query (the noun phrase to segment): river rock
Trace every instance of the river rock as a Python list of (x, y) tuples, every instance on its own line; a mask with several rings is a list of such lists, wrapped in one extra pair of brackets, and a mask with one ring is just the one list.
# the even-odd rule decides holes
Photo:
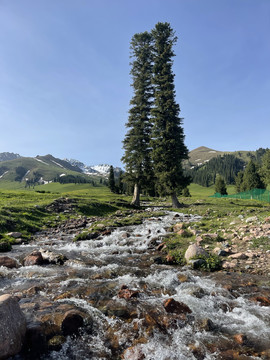
[(4, 266), (11, 269), (12, 268), (17, 268), (18, 266), (18, 264), (16, 260), (7, 256), (1, 256), (0, 259), (0, 266)]
[(185, 253), (185, 258), (187, 261), (187, 262), (191, 259), (197, 256), (202, 255), (208, 257), (209, 257), (209, 255), (206, 250), (205, 250), (201, 247), (196, 244), (193, 244), (189, 246)]
[(4, 359), (17, 354), (21, 349), (25, 334), (26, 330), (26, 321), (24, 316), (19, 306), (17, 299), (8, 294), (0, 296), (0, 359)]
[(172, 298), (170, 298), (163, 302), (163, 304), (165, 309), (168, 313), (179, 313), (177, 314), (186, 313), (190, 313), (192, 312), (190, 308), (185, 304), (177, 301)]
[(55, 253), (49, 250), (40, 249), (40, 252), (44, 261), (50, 264), (52, 264), (63, 265), (64, 263), (67, 259), (64, 255)]
[(24, 266), (41, 265), (44, 263), (43, 258), (41, 252), (37, 251), (33, 251), (33, 252), (25, 257), (23, 261)]
[(120, 290), (119, 289), (118, 296), (119, 298), (123, 298), (127, 300), (127, 299), (134, 298), (138, 297), (139, 293), (139, 291), (135, 290), (131, 290), (125, 285), (123, 285)]

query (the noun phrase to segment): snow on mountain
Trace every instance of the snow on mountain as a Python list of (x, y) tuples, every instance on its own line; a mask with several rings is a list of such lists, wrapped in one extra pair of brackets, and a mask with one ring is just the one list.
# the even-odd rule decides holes
[[(73, 159), (63, 159), (66, 161), (70, 163), (71, 165), (79, 167), (85, 174), (97, 175), (108, 176), (109, 174), (110, 169), (110, 165), (106, 164), (94, 165), (89, 166), (77, 160)], [(114, 170), (116, 174), (120, 173), (121, 169), (117, 167), (113, 169)]]

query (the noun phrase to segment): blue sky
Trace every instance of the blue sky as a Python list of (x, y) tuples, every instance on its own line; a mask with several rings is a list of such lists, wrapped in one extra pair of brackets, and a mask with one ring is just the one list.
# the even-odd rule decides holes
[(44, 155), (50, 153), (59, 158), (75, 158), (89, 165), (105, 163), (121, 166), (122, 142), (126, 132), (125, 124), (128, 116), (129, 102), (132, 96), (129, 60), (129, 47), (132, 36), (137, 32), (150, 31), (158, 21), (169, 22), (179, 38), (175, 47), (174, 70), (177, 101), (180, 105), (186, 144), (190, 150), (203, 145), (218, 150), (255, 150), (261, 147), (269, 147), (270, 123), (270, 0), (58, 0), (0, 0), (0, 118), (1, 132), (0, 151), (16, 152), (23, 156)]

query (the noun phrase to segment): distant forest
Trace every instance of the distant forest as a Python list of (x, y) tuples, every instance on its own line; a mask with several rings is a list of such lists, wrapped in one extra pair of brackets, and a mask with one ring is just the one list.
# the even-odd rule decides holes
[[(221, 175), (227, 184), (235, 184), (235, 180), (237, 175), (239, 171), (243, 171), (247, 163), (242, 159), (234, 155), (230, 154), (226, 154), (224, 155), (213, 158), (206, 163), (202, 165), (194, 167), (190, 169), (186, 169), (186, 174), (192, 178), (192, 182), (207, 187), (215, 184), (216, 179), (217, 175)], [(259, 149), (252, 153), (248, 153), (249, 158), (255, 162), (260, 166), (261, 164), (262, 158), (268, 149), (259, 148)]]

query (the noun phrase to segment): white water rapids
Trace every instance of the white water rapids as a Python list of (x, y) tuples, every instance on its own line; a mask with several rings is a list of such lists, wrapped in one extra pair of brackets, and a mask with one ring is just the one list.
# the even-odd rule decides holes
[[(260, 349), (270, 348), (270, 309), (251, 301), (244, 296), (234, 296), (222, 286), (217, 284), (210, 276), (181, 267), (158, 264), (151, 259), (153, 255), (149, 245), (154, 238), (159, 238), (160, 243), (167, 228), (177, 222), (188, 221), (195, 221), (196, 217), (184, 215), (175, 219), (175, 213), (170, 213), (164, 217), (147, 219), (142, 225), (118, 228), (109, 235), (92, 240), (72, 242), (72, 235), (61, 234), (60, 239), (40, 236), (36, 242), (29, 245), (14, 246), (14, 250), (8, 254), (20, 260), (33, 250), (41, 248), (64, 254), (69, 259), (64, 265), (24, 266), (14, 269), (0, 268), (0, 294), (9, 293), (19, 293), (33, 286), (43, 285), (40, 297), (51, 299), (69, 292), (73, 294), (55, 301), (62, 303), (73, 304), (89, 313), (94, 320), (92, 333), (82, 330), (78, 338), (68, 337), (61, 350), (48, 353), (42, 358), (48, 360), (119, 359), (134, 360), (146, 359), (151, 360), (220, 359), (219, 350), (209, 350), (209, 344), (220, 344), (229, 342), (234, 334), (243, 334)], [(150, 308), (163, 311), (163, 301), (172, 298), (189, 306), (192, 312), (188, 322), (167, 329), (166, 334), (157, 328), (149, 334), (145, 334), (145, 329), (141, 326), (146, 309)], [(109, 300), (115, 301), (122, 309), (132, 300), (118, 299), (117, 293), (123, 284), (130, 289), (139, 290), (140, 294), (135, 306), (138, 316), (128, 320), (120, 316), (112, 315), (105, 309)], [(106, 336), (108, 329), (112, 330), (121, 350), (121, 354), (113, 353)], [(206, 318), (214, 325), (210, 331), (197, 325)], [(201, 357), (192, 351), (195, 347), (201, 349)], [(145, 338), (145, 341), (135, 343), (134, 338)], [(253, 355), (246, 359), (260, 359)], [(185, 277), (186, 281), (181, 281), (181, 276)], [(123, 351), (131, 346), (130, 350)]]

